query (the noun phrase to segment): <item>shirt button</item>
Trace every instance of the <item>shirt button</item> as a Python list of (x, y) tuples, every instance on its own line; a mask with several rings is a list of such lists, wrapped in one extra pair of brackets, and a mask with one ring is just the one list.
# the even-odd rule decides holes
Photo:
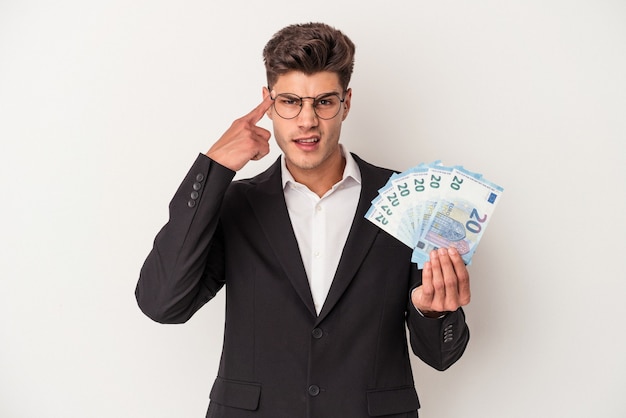
[(319, 258), (320, 256), (320, 252), (315, 252), (314, 254), (315, 258)]
[(316, 211), (319, 212), (321, 212), (322, 211), (322, 207), (319, 205), (316, 206)]
[(310, 387), (309, 385), (308, 391), (309, 395), (314, 396), (315, 396), (319, 395), (320, 391), (320, 388), (316, 385), (311, 385)]
[(318, 339), (322, 338), (323, 334), (323, 331), (319, 328), (315, 328), (314, 330), (313, 328), (312, 334), (313, 338)]

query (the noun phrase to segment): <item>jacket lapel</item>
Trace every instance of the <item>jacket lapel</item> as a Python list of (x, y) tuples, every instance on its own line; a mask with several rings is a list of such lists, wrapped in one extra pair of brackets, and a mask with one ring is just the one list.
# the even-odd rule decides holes
[(286, 275), (299, 296), (313, 316), (317, 315), (311, 293), (310, 288), (296, 238), (291, 223), (284, 197), (282, 186), (280, 158), (267, 170), (256, 177), (257, 187), (250, 188), (247, 195), (253, 211), (269, 243)]
[[(313, 316), (317, 316), (308, 281), (297, 242), (286, 206), (282, 186), (280, 157), (270, 168), (255, 178), (256, 186), (249, 189), (247, 196), (256, 217), (269, 243), (286, 275), (302, 301)], [(354, 219), (332, 284), (322, 309), (317, 319), (318, 324), (324, 319), (337, 303), (351, 282), (374, 241), (379, 229), (364, 217), (379, 190), (389, 178), (390, 172), (373, 166), (363, 161), (352, 153), (360, 169), (362, 180), (361, 192)]]
[(379, 188), (383, 186), (389, 178), (390, 172), (373, 166), (363, 161), (356, 155), (352, 154), (359, 167), (361, 174), (362, 186), (356, 213), (334, 278), (321, 312), (317, 320), (317, 325), (324, 319), (337, 303), (352, 280), (374, 241), (379, 229), (364, 217), (373, 199), (377, 196)]

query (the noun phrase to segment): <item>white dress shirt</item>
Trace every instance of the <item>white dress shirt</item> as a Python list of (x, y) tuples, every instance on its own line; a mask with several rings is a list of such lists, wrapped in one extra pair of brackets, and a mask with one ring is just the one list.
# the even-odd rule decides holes
[(296, 182), (287, 168), (283, 157), (281, 161), (282, 184), (287, 207), (309, 283), (316, 310), (319, 314), (329, 291), (349, 232), (354, 218), (361, 190), (361, 176), (359, 168), (351, 155), (344, 146), (340, 145), (342, 154), (346, 161), (342, 179), (337, 183), (321, 198), (304, 185)]

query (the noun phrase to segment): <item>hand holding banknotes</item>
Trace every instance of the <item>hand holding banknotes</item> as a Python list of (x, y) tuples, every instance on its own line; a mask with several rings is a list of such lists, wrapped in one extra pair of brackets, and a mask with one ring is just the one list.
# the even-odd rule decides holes
[(380, 189), (365, 217), (380, 228), (414, 250), (411, 259), (422, 271), (422, 285), (412, 291), (411, 300), (415, 307), (426, 316), (437, 317), (446, 312), (450, 312), (470, 303), (469, 275), (466, 266), (470, 263), (503, 191), (502, 187), (484, 178), (481, 174), (470, 171), (461, 166), (446, 166), (437, 161), (427, 164), (420, 164), (402, 173), (392, 175), (386, 185)]
[(447, 312), (451, 312), (470, 303), (471, 296), (470, 292), (469, 275), (465, 263), (456, 249), (452, 247), (448, 249), (441, 248), (431, 251), (429, 261), (425, 262), (422, 272), (422, 285), (414, 289), (411, 295), (411, 299), (414, 306), (427, 317), (437, 317)]

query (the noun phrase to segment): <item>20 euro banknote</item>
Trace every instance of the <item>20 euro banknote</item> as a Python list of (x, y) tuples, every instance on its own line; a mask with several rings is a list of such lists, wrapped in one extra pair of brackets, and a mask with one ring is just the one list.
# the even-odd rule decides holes
[(487, 180), (480, 174), (468, 170), (460, 166), (443, 166), (439, 160), (428, 164), (420, 164), (402, 173), (395, 173), (378, 193), (365, 217), (383, 230), (413, 249), (411, 261), (422, 268), (432, 250), (442, 247), (456, 247), (466, 263), (469, 265), (503, 191), (503, 188)]

